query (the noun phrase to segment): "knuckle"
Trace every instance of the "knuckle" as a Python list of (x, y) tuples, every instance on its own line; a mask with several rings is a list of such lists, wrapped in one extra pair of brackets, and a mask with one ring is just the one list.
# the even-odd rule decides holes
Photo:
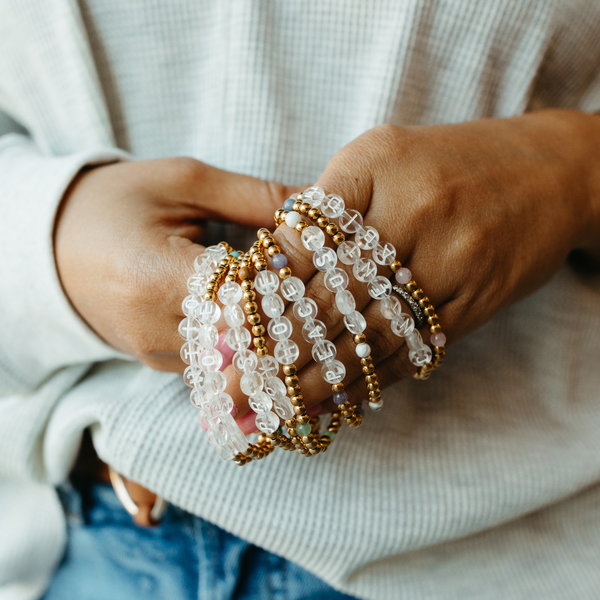
[(367, 327), (364, 333), (371, 348), (373, 358), (376, 362), (382, 360), (394, 353), (403, 342), (390, 329), (389, 321), (380, 315), (375, 314), (367, 320)]
[(265, 181), (263, 182), (265, 189), (266, 197), (270, 200), (271, 204), (278, 207), (281, 206), (288, 196), (288, 188), (282, 184), (270, 181)]
[(167, 168), (166, 178), (174, 185), (188, 184), (197, 185), (201, 183), (205, 175), (206, 165), (195, 159), (190, 157), (181, 156), (165, 159)]

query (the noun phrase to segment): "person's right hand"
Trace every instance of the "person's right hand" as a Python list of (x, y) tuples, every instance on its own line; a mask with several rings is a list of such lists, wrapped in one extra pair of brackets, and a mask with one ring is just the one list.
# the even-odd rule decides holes
[(171, 158), (149, 161), (116, 163), (82, 171), (66, 194), (58, 215), (55, 233), (55, 253), (58, 271), (67, 297), (81, 316), (100, 337), (117, 349), (133, 356), (154, 369), (181, 372), (186, 366), (179, 357), (182, 341), (178, 334), (178, 326), (183, 316), (180, 304), (187, 294), (186, 283), (193, 270), (194, 260), (204, 249), (198, 244), (206, 219), (226, 221), (254, 227), (273, 226), (273, 213), (295, 189), (218, 169), (190, 158)]

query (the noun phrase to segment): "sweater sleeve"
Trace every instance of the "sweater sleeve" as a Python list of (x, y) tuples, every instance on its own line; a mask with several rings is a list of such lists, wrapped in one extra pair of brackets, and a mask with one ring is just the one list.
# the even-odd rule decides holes
[(121, 353), (107, 345), (94, 334), (72, 308), (62, 289), (55, 265), (53, 249), (53, 231), (56, 212), (65, 191), (84, 165), (108, 163), (127, 158), (127, 154), (117, 149), (103, 148), (88, 150), (65, 156), (49, 156), (42, 153), (32, 140), (23, 134), (9, 133), (0, 137), (0, 247), (2, 255), (0, 264), (0, 396), (31, 391), (56, 370), (66, 366), (125, 357)]

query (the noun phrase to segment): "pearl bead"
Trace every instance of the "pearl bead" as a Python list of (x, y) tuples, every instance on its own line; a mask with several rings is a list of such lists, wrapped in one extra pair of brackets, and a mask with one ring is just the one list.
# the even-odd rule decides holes
[(412, 274), (410, 270), (404, 267), (403, 266), (395, 275), (396, 281), (400, 284), (406, 284), (410, 282), (412, 278)]
[(286, 214), (285, 219), (286, 225), (287, 225), (291, 228), (295, 228), (296, 226), (302, 219), (301, 215), (295, 212), (291, 211)]
[(383, 406), (383, 402), (381, 401), (377, 402), (369, 402), (369, 406), (372, 411), (377, 412), (381, 410)]
[(371, 349), (369, 345), (365, 343), (362, 343), (357, 345), (355, 349), (357, 356), (361, 358), (365, 358), (371, 354)]

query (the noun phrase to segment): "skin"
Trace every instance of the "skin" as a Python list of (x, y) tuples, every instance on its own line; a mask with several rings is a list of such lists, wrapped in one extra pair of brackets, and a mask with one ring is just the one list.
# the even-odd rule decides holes
[[(397, 258), (409, 268), (436, 308), (449, 346), (483, 325), (496, 314), (543, 286), (558, 270), (572, 250), (579, 249), (600, 258), (600, 118), (573, 111), (549, 110), (509, 119), (486, 119), (461, 124), (403, 128), (387, 125), (370, 130), (336, 153), (316, 185), (343, 197), (347, 206), (363, 213), (365, 225), (373, 225), (397, 250)], [(181, 341), (177, 333), (186, 281), (198, 252), (202, 219), (217, 218), (254, 226), (271, 226), (273, 213), (295, 189), (220, 171), (186, 158), (105, 166), (83, 173), (66, 196), (56, 230), (56, 257), (65, 292), (84, 319), (104, 340), (156, 369), (180, 371), (185, 367), (178, 358)], [(354, 402), (367, 399), (352, 336), (346, 331), (334, 301), (312, 264), (312, 253), (302, 247), (297, 232), (283, 225), (274, 234), (294, 273), (306, 283), (307, 295), (316, 300), (321, 318), (338, 349), (337, 357), (347, 366), (346, 389)], [(382, 390), (413, 373), (402, 338), (395, 337), (366, 290), (351, 274), (349, 287), (368, 323), (366, 333)], [(321, 378), (320, 367), (310, 359), (310, 346), (302, 340), (299, 323), (295, 323), (293, 338), (300, 346), (299, 375), (307, 406), (325, 412), (331, 409), (331, 389)], [(239, 408), (238, 421), (246, 432), (254, 430), (246, 399), (235, 384), (239, 377), (229, 365), (225, 370), (231, 384), (227, 387)], [(241, 196), (261, 199), (251, 204), (238, 201)], [(391, 275), (382, 267), (379, 274)]]

